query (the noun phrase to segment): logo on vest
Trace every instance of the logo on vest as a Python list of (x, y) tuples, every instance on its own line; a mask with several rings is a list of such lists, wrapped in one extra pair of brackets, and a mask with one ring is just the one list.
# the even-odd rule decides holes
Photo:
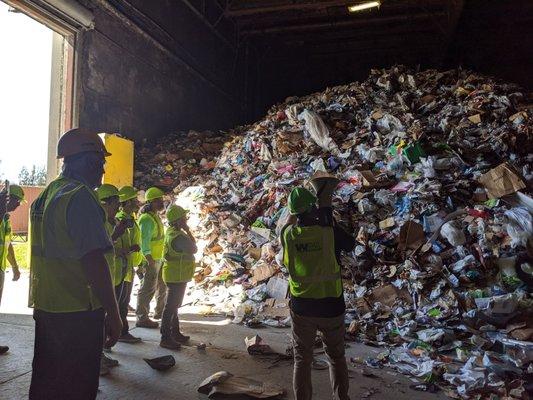
[(310, 242), (312, 243), (297, 243), (296, 242), (295, 247), (298, 252), (312, 252), (321, 251), (322, 249), (320, 243), (316, 243)]

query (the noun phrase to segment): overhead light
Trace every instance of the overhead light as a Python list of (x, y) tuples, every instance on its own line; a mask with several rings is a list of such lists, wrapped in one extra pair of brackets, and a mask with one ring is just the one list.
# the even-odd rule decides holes
[(357, 12), (363, 10), (372, 8), (376, 7), (380, 8), (381, 2), (379, 1), (370, 1), (372, 2), (367, 2), (359, 4), (348, 6), (348, 11), (351, 13)]

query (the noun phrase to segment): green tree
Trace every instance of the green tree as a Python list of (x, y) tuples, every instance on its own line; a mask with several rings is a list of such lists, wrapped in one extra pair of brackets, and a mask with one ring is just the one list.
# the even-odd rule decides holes
[(20, 185), (31, 186), (44, 186), (46, 183), (46, 170), (43, 166), (39, 166), (33, 165), (30, 172), (30, 170), (24, 166), (21, 170), (18, 176), (19, 182)]

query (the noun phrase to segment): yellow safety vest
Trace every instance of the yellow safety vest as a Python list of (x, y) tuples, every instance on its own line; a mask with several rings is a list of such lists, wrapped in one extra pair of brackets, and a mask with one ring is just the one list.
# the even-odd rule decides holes
[[(92, 292), (80, 259), (51, 257), (47, 255), (47, 241), (51, 239), (47, 235), (47, 231), (53, 232), (54, 240), (60, 241), (66, 251), (65, 254), (73, 254), (75, 246), (69, 235), (67, 220), (67, 212), (69, 204), (74, 195), (80, 191), (87, 190), (93, 197), (95, 202), (100, 207), (96, 194), (82, 183), (62, 176), (50, 183), (31, 206), (30, 215), (29, 240), (30, 280), (30, 305), (37, 309), (54, 313), (66, 313), (93, 310), (101, 308), (101, 303)], [(51, 208), (55, 211), (55, 219), (49, 218)], [(100, 222), (105, 225), (105, 218)], [(44, 227), (52, 227), (48, 230)], [(62, 194), (58, 195), (61, 190)]]
[(8, 249), (12, 239), (11, 234), (11, 228), (9, 220), (9, 216), (6, 214), (2, 220), (0, 220), (0, 270), (5, 271), (7, 267), (7, 261)]
[(156, 228), (152, 234), (150, 247), (151, 253), (152, 258), (157, 261), (163, 259), (164, 245), (164, 227), (160, 217), (157, 213), (150, 212), (141, 214), (139, 219), (139, 223), (145, 219), (151, 219)]
[(113, 244), (113, 249), (105, 253), (105, 257), (108, 263), (114, 287), (120, 285), (124, 279), (127, 272), (127, 257), (117, 256), (118, 250), (125, 249), (130, 249), (128, 232), (126, 230), (116, 241), (112, 242), (113, 225), (106, 219), (105, 227), (109, 237)]
[(335, 255), (333, 227), (312, 226), (289, 226), (285, 229), (282, 237), (284, 250), (284, 263), (290, 273), (289, 284), (291, 295), (295, 297), (318, 299), (329, 297), (338, 297), (342, 295), (342, 282), (340, 272), (340, 268)]
[[(124, 211), (120, 211), (117, 215), (117, 219), (120, 221), (124, 220), (124, 219), (132, 221), (132, 227), (127, 229), (128, 238), (130, 247), (136, 244), (140, 247), (141, 245), (141, 234), (139, 226), (136, 220), (134, 215), (127, 215)], [(126, 274), (123, 281), (129, 282), (133, 282), (133, 269), (138, 266), (144, 261), (144, 257), (141, 251), (128, 253), (127, 262), (127, 267)]]
[(194, 274), (195, 268), (195, 261), (194, 254), (175, 251), (171, 243), (178, 237), (183, 236), (187, 236), (184, 232), (171, 226), (167, 230), (165, 237), (165, 246), (164, 257), (165, 261), (163, 265), (162, 277), (165, 283), (187, 282), (191, 280)]

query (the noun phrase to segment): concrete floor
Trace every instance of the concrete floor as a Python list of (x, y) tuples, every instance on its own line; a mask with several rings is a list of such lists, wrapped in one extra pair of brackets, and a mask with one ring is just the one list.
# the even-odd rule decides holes
[[(116, 358), (122, 365), (113, 369), (110, 375), (101, 378), (98, 399), (204, 399), (208, 397), (197, 393), (198, 384), (214, 372), (225, 370), (234, 374), (277, 383), (287, 390), (286, 399), (293, 399), (291, 388), (292, 361), (275, 362), (248, 355), (244, 345), (244, 337), (258, 334), (277, 351), (283, 353), (290, 342), (290, 330), (273, 328), (251, 329), (244, 326), (231, 324), (225, 317), (205, 317), (195, 314), (182, 314), (183, 332), (193, 337), (192, 345), (175, 352), (160, 348), (158, 331), (139, 328), (133, 328), (132, 333), (143, 338), (143, 342), (135, 345), (118, 343), (110, 357)], [(33, 339), (33, 322), (30, 310), (25, 307), (28, 277), (24, 276), (18, 283), (12, 283), (7, 276), (0, 316), (0, 344), (9, 344), (10, 352), (0, 357), (0, 399), (26, 399), (30, 382)], [(411, 400), (442, 399), (446, 398), (442, 393), (430, 394), (412, 390), (408, 386), (413, 383), (410, 379), (391, 370), (365, 369), (376, 376), (363, 376), (361, 365), (350, 365), (351, 385), (350, 391), (351, 399), (378, 399)], [(313, 375), (314, 399), (331, 399), (328, 370), (314, 370)], [(177, 363), (175, 367), (163, 373), (151, 369), (142, 359), (173, 354)], [(365, 357), (375, 355), (381, 350), (350, 342), (347, 357)], [(194, 344), (201, 342), (208, 344), (205, 351), (197, 350)], [(323, 354), (316, 357), (325, 359)]]

